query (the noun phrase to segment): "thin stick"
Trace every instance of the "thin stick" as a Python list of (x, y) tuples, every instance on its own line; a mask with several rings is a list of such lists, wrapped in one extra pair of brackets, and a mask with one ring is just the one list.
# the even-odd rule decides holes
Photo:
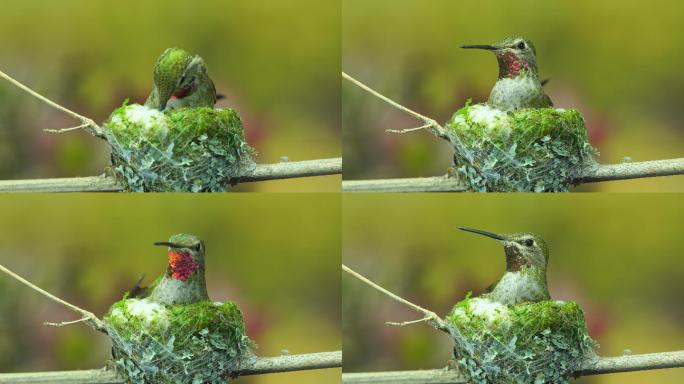
[[(342, 351), (327, 352), (271, 357), (257, 357), (252, 365), (241, 369), (237, 374), (239, 376), (322, 369), (342, 367)], [(10, 373), (0, 374), (0, 383), (7, 384), (26, 384), (30, 383), (71, 384), (123, 384), (127, 381), (112, 370), (102, 369), (95, 369), (91, 370), (44, 372), (18, 373)]]
[[(445, 321), (443, 320), (435, 313), (417, 305), (389, 291), (373, 282), (362, 275), (354, 271), (343, 264), (341, 269), (375, 289), (395, 300), (403, 304), (424, 315), (426, 317), (419, 322), (425, 321), (432, 325), (439, 330), (447, 331), (447, 327)], [(401, 323), (393, 323), (397, 325)]]
[(58, 323), (48, 322), (44, 322), (44, 325), (51, 326), (60, 327), (79, 323), (84, 322), (89, 320), (88, 318), (84, 317), (83, 318), (71, 321), (66, 321)]
[(81, 125), (74, 127), (58, 129), (43, 129), (44, 132), (53, 133), (59, 134), (72, 131), (81, 129), (90, 126), (87, 124), (81, 124)]
[[(45, 97), (28, 87), (13, 78), (0, 70), (0, 76), (14, 85), (40, 100), (52, 107), (69, 115), (81, 121), (82, 125), (74, 128), (73, 129), (81, 129), (90, 126), (96, 131), (100, 131), (100, 127), (91, 119), (81, 115), (62, 106)], [(62, 130), (48, 130), (49, 132), (56, 131), (58, 132)], [(65, 130), (72, 130), (70, 127)]]
[(342, 77), (369, 93), (390, 105), (424, 122), (426, 124), (420, 127), (403, 130), (387, 130), (388, 132), (395, 133), (404, 133), (431, 128), (435, 130), (441, 136), (445, 134), (445, 129), (434, 120), (410, 109), (394, 101), (374, 90), (368, 86), (352, 77), (344, 72), (342, 72)]
[(427, 317), (419, 319), (410, 321), (398, 322), (388, 322), (390, 321), (385, 322), (386, 325), (391, 326), (396, 326), (401, 327), (409, 325), (412, 325), (424, 322), (427, 322), (433, 319), (429, 317)]
[(93, 326), (98, 330), (104, 330), (104, 325), (100, 319), (92, 313), (74, 305), (53, 295), (37, 286), (0, 264), (0, 270), (35, 291), (47, 297), (54, 302), (61, 304), (74, 311), (82, 315), (87, 321), (92, 322)]

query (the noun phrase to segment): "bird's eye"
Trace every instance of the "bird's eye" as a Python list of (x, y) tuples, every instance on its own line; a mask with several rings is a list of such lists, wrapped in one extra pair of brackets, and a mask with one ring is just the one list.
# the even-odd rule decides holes
[(202, 247), (201, 248), (201, 243), (197, 243), (194, 247), (194, 248), (196, 251), (200, 251)]
[(522, 41), (517, 44), (517, 48), (521, 50), (525, 49), (526, 46), (524, 42)]
[(523, 241), (523, 243), (524, 245), (529, 247), (534, 245), (534, 240), (532, 239), (527, 239)]

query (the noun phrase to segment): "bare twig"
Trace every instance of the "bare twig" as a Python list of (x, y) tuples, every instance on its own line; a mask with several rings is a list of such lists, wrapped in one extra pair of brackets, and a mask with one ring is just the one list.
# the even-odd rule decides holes
[[(88, 177), (23, 180), (12, 180), (0, 181), (0, 192), (111, 192), (122, 191), (123, 187), (114, 178), (101, 175)], [(301, 161), (297, 162), (285, 162), (269, 164), (258, 164), (254, 170), (236, 179), (238, 183), (306, 177), (340, 174), (342, 170), (342, 158), (337, 158)]]
[(306, 354), (294, 355), (286, 355), (274, 357), (258, 357), (252, 366), (246, 368), (242, 368), (238, 373), (239, 376), (271, 373), (321, 369), (342, 367), (342, 351), (335, 351), (333, 352), (327, 352)]
[(53, 130), (45, 130), (49, 132), (60, 133), (76, 129), (81, 129), (86, 127), (90, 127), (97, 132), (101, 130), (99, 126), (91, 119), (81, 115), (62, 106), (49, 99), (16, 80), (2, 71), (0, 71), (0, 76), (14, 85), (52, 107), (73, 117), (81, 121), (82, 124), (76, 127)]
[[(342, 351), (334, 352), (327, 352), (273, 357), (257, 357), (253, 364), (235, 373), (240, 376), (319, 369), (342, 367)], [(53, 384), (124, 384), (125, 380), (112, 370), (102, 369), (93, 369), (94, 370), (46, 372), (24, 373), (10, 373), (0, 374), (0, 383), (7, 384), (48, 383)]]
[(364, 180), (342, 180), (342, 190), (346, 192), (463, 192), (468, 191), (468, 187), (458, 179), (447, 176), (437, 176), (433, 177), (409, 178), (384, 179)]
[[(636, 371), (684, 367), (684, 351), (669, 352), (613, 357), (600, 357), (592, 361), (588, 361), (584, 363), (581, 370), (574, 374), (580, 376)], [(461, 384), (468, 383), (467, 379), (455, 370), (441, 369), (434, 369), (430, 370), (402, 371), (355, 373), (343, 373), (343, 383), (354, 384), (386, 383), (407, 384)]]
[(94, 314), (57, 297), (35, 285), (12, 271), (1, 265), (0, 266), (0, 270), (35, 291), (42, 294), (54, 302), (61, 304), (74, 311), (82, 315), (83, 319), (77, 321), (85, 321), (94, 328), (100, 331), (104, 331), (105, 328), (103, 322)]
[(407, 113), (412, 116), (422, 121), (424, 125), (420, 127), (401, 130), (387, 130), (387, 132), (394, 133), (399, 133), (401, 134), (419, 130), (432, 128), (438, 136), (445, 136), (445, 129), (434, 120), (410, 109), (390, 99), (350, 76), (344, 72), (342, 72), (342, 77), (347, 80), (397, 109)]
[[(446, 322), (438, 316), (438, 315), (431, 311), (417, 305), (391, 292), (375, 283), (344, 265), (342, 265), (342, 270), (350, 274), (361, 281), (396, 301), (401, 303), (409, 307), (425, 316), (424, 318), (418, 321), (414, 321), (406, 322), (406, 324), (425, 322), (442, 331), (448, 332)], [(392, 325), (403, 324), (401, 323), (390, 323)]]
[(595, 182), (632, 179), (638, 178), (657, 177), (677, 175), (684, 174), (684, 158), (671, 159), (613, 164), (599, 165), (594, 169), (590, 169), (580, 178), (575, 181), (579, 184)]
[(71, 321), (66, 321), (57, 323), (51, 322), (44, 322), (44, 325), (59, 327), (76, 324), (83, 322), (87, 322), (90, 318), (83, 317), (83, 318)]

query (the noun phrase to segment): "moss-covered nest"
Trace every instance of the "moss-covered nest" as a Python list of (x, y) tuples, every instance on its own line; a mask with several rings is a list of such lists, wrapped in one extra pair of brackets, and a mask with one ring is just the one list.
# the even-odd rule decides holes
[(465, 106), (457, 111), (446, 125), (447, 138), (454, 147), (454, 173), (474, 191), (505, 192), (509, 191), (546, 192), (567, 191), (578, 177), (587, 169), (595, 166), (594, 157), (598, 152), (589, 144), (584, 120), (581, 114), (573, 109), (541, 108), (530, 108), (507, 112), (490, 107), (485, 104), (470, 105), (470, 100)]
[(570, 376), (579, 369), (583, 361), (596, 357), (594, 350), (598, 345), (588, 335), (582, 310), (575, 302), (547, 301), (506, 306), (486, 299), (468, 297), (456, 305), (447, 318), (451, 334), (455, 343), (454, 350), (456, 362), (460, 370), (476, 384), (497, 383), (517, 383), (552, 384), (567, 383)]
[(114, 365), (119, 373), (123, 375), (132, 383), (138, 384), (149, 383), (223, 383), (243, 366), (253, 360), (252, 343), (245, 333), (245, 327), (241, 312), (235, 303), (216, 303), (207, 301), (186, 305), (165, 306), (143, 299), (129, 299), (125, 298), (111, 307), (104, 320), (113, 343), (112, 352)]
[(104, 124), (101, 135), (112, 147), (111, 170), (118, 180), (130, 191), (225, 191), (231, 180), (253, 169), (255, 165), (251, 157), (255, 152), (245, 141), (243, 126), (238, 113), (231, 109), (218, 109), (207, 107), (177, 109), (163, 112), (140, 105), (124, 103), (121, 107), (115, 110)]

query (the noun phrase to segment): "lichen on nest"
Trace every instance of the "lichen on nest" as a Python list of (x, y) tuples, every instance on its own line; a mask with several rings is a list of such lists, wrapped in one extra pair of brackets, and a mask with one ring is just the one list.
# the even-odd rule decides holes
[(567, 191), (584, 171), (596, 165), (594, 157), (599, 153), (589, 144), (584, 120), (579, 112), (573, 109), (543, 108), (528, 108), (507, 112), (496, 109), (484, 104), (471, 105), (469, 100), (464, 107), (458, 110), (446, 124), (446, 138), (454, 148), (454, 176), (460, 178), (474, 191), (503, 192), (511, 191), (530, 192), (556, 192)]
[(551, 301), (529, 302), (507, 306), (481, 298), (472, 298), (468, 297), (462, 301), (457, 303), (447, 318), (449, 330), (454, 340), (454, 353), (457, 366), (475, 384), (497, 383), (534, 384), (556, 384), (567, 383), (570, 376), (579, 370), (583, 362), (596, 357), (594, 350), (598, 346), (588, 335), (582, 310), (576, 302)]
[(255, 168), (252, 158), (254, 150), (246, 143), (242, 123), (237, 112), (231, 109), (217, 109), (209, 107), (175, 109), (163, 112), (136, 104), (125, 103), (113, 112), (98, 134), (108, 142), (112, 149), (110, 170), (126, 189), (132, 191), (187, 191), (191, 192), (210, 191), (225, 191), (228, 184), (237, 177)]
[(130, 299), (125, 298), (114, 304), (104, 318), (106, 329), (113, 342), (112, 352), (114, 368), (132, 383), (136, 384), (151, 383), (223, 383), (232, 376), (243, 366), (253, 361), (252, 343), (245, 333), (245, 327), (242, 314), (237, 305), (231, 302), (218, 303), (207, 301), (190, 304), (165, 306), (143, 299)]

